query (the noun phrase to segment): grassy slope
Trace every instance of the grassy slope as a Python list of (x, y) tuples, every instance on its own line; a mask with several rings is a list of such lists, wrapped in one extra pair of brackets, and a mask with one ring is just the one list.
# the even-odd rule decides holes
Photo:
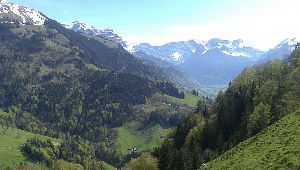
[(257, 135), (241, 143), (215, 160), (214, 160), (207, 164), (206, 168), (203, 167), (203, 169), (300, 169), (300, 110), (297, 112), (289, 115), (285, 117), (276, 123), (272, 125)]
[(118, 147), (122, 153), (128, 153), (127, 149), (130, 147), (135, 147), (139, 150), (137, 151), (140, 152), (148, 150), (158, 146), (163, 142), (164, 138), (160, 137), (165, 135), (171, 131), (171, 129), (165, 129), (158, 125), (153, 125), (142, 130), (138, 129), (140, 124), (137, 122), (131, 122), (126, 124), (119, 128), (118, 127), (119, 132), (119, 136), (116, 143)]
[(56, 139), (32, 133), (18, 129), (14, 128), (8, 128), (8, 130), (5, 126), (3, 129), (1, 124), (0, 126), (0, 164), (9, 165), (26, 161), (26, 156), (22, 153), (21, 148), (22, 144), (24, 144), (26, 140), (30, 138), (37, 137), (43, 140), (47, 140), (50, 139), (55, 143), (53, 144), (58, 144), (59, 141)]

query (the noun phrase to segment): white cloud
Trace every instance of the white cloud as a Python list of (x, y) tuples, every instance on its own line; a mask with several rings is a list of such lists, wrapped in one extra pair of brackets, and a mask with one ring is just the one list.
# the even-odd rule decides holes
[(292, 38), (296, 37), (300, 39), (300, 26), (299, 22), (300, 18), (300, 12), (299, 8), (300, 4), (300, 0), (272, 0), (261, 10), (252, 9), (248, 14), (237, 14), (237, 17), (205, 24), (183, 25), (172, 26), (164, 29), (159, 36), (129, 37), (128, 41), (143, 42), (149, 42), (153, 44), (162, 44), (171, 41), (177, 41), (191, 39), (208, 40), (217, 37), (227, 39), (236, 39), (240, 38), (251, 44), (255, 47), (264, 50), (266, 50), (273, 47), (286, 38)]

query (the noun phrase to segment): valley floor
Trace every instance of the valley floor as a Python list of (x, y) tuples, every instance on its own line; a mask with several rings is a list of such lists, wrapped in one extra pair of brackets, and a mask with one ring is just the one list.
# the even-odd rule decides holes
[(128, 153), (128, 148), (133, 147), (137, 148), (137, 152), (141, 152), (145, 151), (150, 150), (161, 145), (165, 137), (172, 129), (167, 129), (163, 128), (159, 125), (151, 125), (151, 126), (144, 129), (139, 129), (140, 124), (137, 122), (131, 122), (126, 124), (119, 128), (118, 127), (119, 133), (119, 137), (118, 135), (117, 143), (119, 150), (123, 153)]

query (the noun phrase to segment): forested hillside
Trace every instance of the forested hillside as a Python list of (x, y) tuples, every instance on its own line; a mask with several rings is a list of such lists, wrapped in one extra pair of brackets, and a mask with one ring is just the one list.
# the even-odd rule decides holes
[(255, 135), (282, 118), (300, 107), (300, 93), (299, 89), (300, 85), (300, 50), (298, 47), (286, 61), (273, 61), (250, 69), (246, 69), (231, 83), (225, 92), (220, 92), (212, 106), (207, 109), (203, 103), (198, 109), (198, 113), (191, 116), (178, 125), (176, 130), (165, 140), (162, 146), (154, 151), (154, 155), (159, 159), (159, 169), (197, 169), (203, 164), (218, 157), (226, 151), (232, 148), (241, 142)]
[[(29, 25), (24, 25), (17, 22), (5, 23), (0, 24), (0, 106), (7, 114), (1, 115), (0, 120), (5, 126), (14, 127), (32, 132), (62, 139), (62, 144), (68, 152), (61, 153), (52, 159), (62, 159), (72, 162), (79, 163), (89, 170), (86, 166), (93, 167), (85, 162), (89, 160), (90, 164), (96, 164), (100, 160), (121, 167), (123, 157), (122, 153), (118, 152), (115, 142), (118, 136), (117, 128), (128, 122), (133, 121), (137, 115), (133, 108), (146, 103), (147, 99), (156, 94), (165, 95), (183, 99), (185, 95), (171, 84), (165, 81), (157, 68), (144, 64), (130, 54), (121, 47), (105, 39), (84, 36), (66, 29), (55, 21), (48, 19), (43, 26)], [(28, 146), (40, 148), (39, 142), (34, 142)], [(72, 150), (72, 146), (90, 148), (81, 150)], [(184, 112), (181, 116), (186, 117), (189, 112)], [(45, 160), (39, 159), (42, 163), (50, 158), (45, 157)], [(146, 122), (147, 116), (143, 116)]]

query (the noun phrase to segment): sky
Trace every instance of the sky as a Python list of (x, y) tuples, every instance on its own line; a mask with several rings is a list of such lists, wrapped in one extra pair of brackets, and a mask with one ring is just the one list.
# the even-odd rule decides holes
[(273, 47), (282, 41), (287, 38), (296, 38), (300, 39), (300, 9), (300, 0), (8, 0), (8, 1), (32, 8), (40, 11), (49, 17), (62, 23), (68, 24), (76, 20), (83, 22), (101, 29), (107, 28), (111, 28), (125, 40), (132, 43), (149, 43), (153, 45), (161, 45), (168, 42), (175, 41), (180, 41), (192, 39), (206, 41), (212, 38), (217, 38), (233, 40), (236, 39), (241, 39), (255, 47), (262, 50), (266, 50)]

